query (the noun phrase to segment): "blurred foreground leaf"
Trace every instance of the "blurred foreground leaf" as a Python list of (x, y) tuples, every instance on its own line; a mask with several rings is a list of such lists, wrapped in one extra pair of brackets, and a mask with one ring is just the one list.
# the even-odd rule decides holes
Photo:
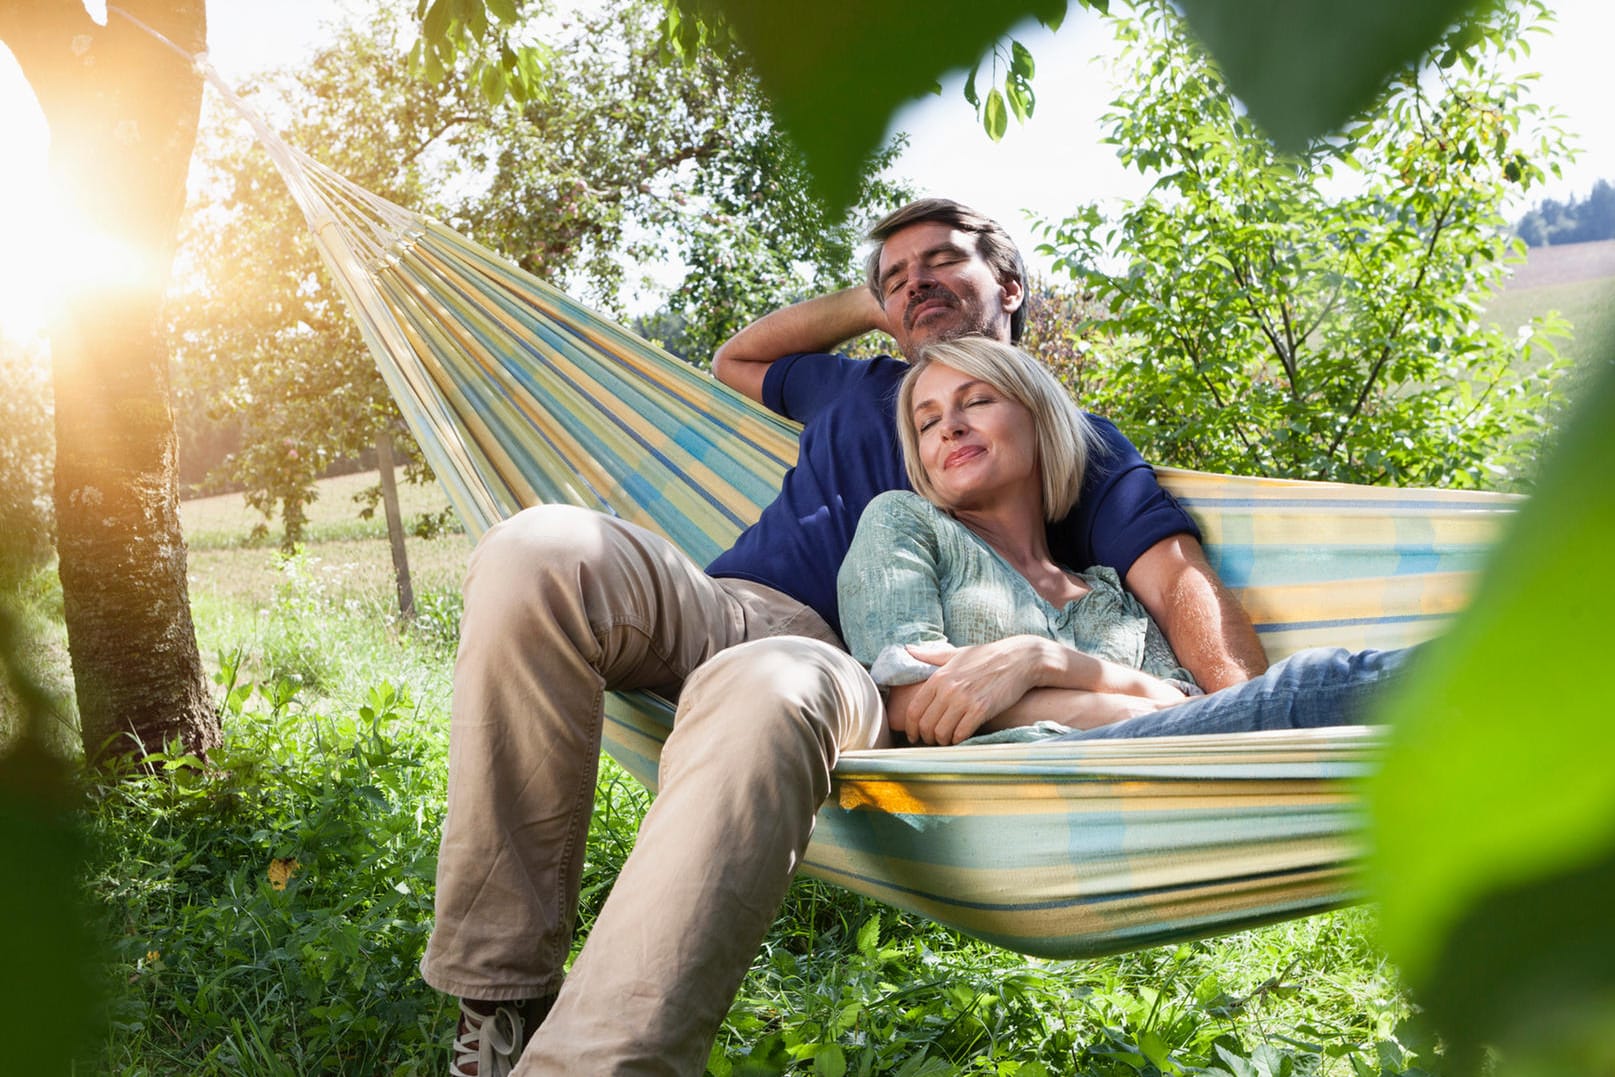
[[(875, 150), (899, 106), (934, 89), (945, 73), (973, 65), (1016, 24), (1032, 16), (1057, 26), (1067, 9), (1067, 0), (1012, 0), (998, 5), (967, 0), (934, 0), (925, 4), (867, 4), (854, 0), (818, 0), (805, 4), (767, 4), (746, 0), (679, 0), (691, 15), (716, 8), (741, 42), (772, 101), (775, 113), (806, 155), (822, 196), (837, 208), (845, 206), (855, 194), (859, 165)], [(1335, 127), (1367, 103), (1393, 69), (1414, 59), (1479, 0), (1268, 0), (1182, 0), (1192, 24), (1222, 66), (1233, 89), (1280, 145), (1292, 149)], [(1104, 10), (1106, 3), (1087, 0), (1087, 5)]]
[(1393, 69), (1412, 61), (1466, 11), (1479, 5), (1473, 0), (1301, 0), (1254, 3), (1249, 0), (1182, 0), (1182, 7), (1195, 31), (1221, 65), (1230, 87), (1280, 147), (1298, 151), (1311, 138), (1335, 128), (1368, 103)]
[(1615, 527), (1615, 341), (1605, 341), (1600, 366), (1538, 488), (1495, 557), (1472, 607), (1449, 634), (1427, 653), (1420, 672), (1392, 704), (1393, 744), (1370, 793), (1376, 848), (1372, 882), (1383, 905), (1383, 939), (1446, 1041), (1460, 1072), (1474, 1072), (1486, 1043), (1503, 1049), (1513, 1072), (1611, 1072), (1615, 1062), (1615, 919), (1608, 915), (1615, 880), (1615, 731), (1608, 678), (1615, 586), (1609, 555)]
[(96, 1000), (96, 951), (81, 898), (84, 838), (74, 819), (72, 786), (66, 764), (27, 737), (0, 754), (0, 948), (6, 972), (0, 979), (0, 1074), (68, 1074), (79, 1061), (78, 1072), (88, 1072), (82, 1063), (99, 1039), (101, 1008)]
[(817, 0), (804, 4), (757, 3), (753, 0), (718, 0), (717, 6), (749, 56), (778, 117), (807, 158), (821, 196), (838, 209), (847, 205), (856, 193), (860, 165), (878, 148), (897, 108), (933, 90), (944, 73), (972, 65), (1017, 22), (1032, 16), (1057, 21), (1066, 9), (1066, 0), (1010, 0), (1001, 4), (985, 4), (972, 0), (934, 0), (925, 4), (867, 4), (859, 0)]

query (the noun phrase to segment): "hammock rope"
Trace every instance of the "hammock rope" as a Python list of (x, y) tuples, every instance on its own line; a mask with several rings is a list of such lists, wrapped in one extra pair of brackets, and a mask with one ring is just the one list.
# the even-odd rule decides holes
[[(1362, 819), (1354, 784), (1376, 761), (1382, 737), (1372, 729), (1342, 729), (1058, 745), (1009, 745), (848, 753), (838, 766), (802, 870), (1008, 948), (1051, 957), (1094, 955), (1212, 934), (1332, 908), (1358, 898), (1353, 868), (1362, 853)], [(795, 428), (442, 225), (369, 194), (283, 142), (201, 61), (197, 69), (252, 123), (303, 210), (324, 259), (414, 434), (472, 536), (530, 503), (566, 502), (617, 515), (665, 534), (700, 564), (721, 552), (772, 497), (795, 456)], [(1161, 478), (1202, 526), (1211, 561), (1250, 612), (1272, 658), (1312, 645), (1401, 646), (1430, 637), (1461, 608), (1472, 579), (1515, 502), (1501, 495), (1236, 478), (1162, 469)], [(628, 770), (654, 790), (658, 752), (673, 717), (666, 700), (631, 692), (609, 701), (605, 747)]]

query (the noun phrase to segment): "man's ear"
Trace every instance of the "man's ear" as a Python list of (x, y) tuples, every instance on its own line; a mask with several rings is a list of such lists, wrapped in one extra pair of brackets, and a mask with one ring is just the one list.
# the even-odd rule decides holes
[(1012, 279), (1000, 283), (1004, 293), (1002, 304), (1003, 309), (1006, 314), (1012, 313), (1019, 309), (1025, 301), (1025, 294), (1024, 287), (1021, 281), (1017, 279)]

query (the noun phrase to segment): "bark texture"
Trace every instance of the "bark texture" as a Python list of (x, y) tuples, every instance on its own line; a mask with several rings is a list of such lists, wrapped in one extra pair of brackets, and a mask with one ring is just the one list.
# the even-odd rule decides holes
[[(71, 252), (81, 273), (51, 334), (57, 447), (55, 486), (59, 558), (70, 653), (87, 757), (157, 749), (174, 738), (199, 755), (218, 743), (220, 729), (197, 648), (188, 597), (187, 555), (178, 517), (176, 436), (170, 402), (168, 349), (159, 315), (185, 197), (185, 183), (200, 111), (201, 81), (182, 58), (115, 13), (104, 28), (91, 21), (76, 0), (23, 0), (0, 4), (0, 33), (35, 91), (51, 130), (51, 170), (90, 232), (100, 237)], [(119, 5), (191, 52), (206, 47), (203, 0), (119, 0)]]

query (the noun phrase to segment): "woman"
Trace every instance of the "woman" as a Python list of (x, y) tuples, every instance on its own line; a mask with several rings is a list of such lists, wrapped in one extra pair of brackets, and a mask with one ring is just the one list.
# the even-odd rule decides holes
[(953, 744), (982, 733), (1016, 740), (1048, 736), (1149, 736), (1340, 724), (1356, 720), (1373, 688), (1403, 661), (1406, 652), (1315, 650), (1293, 655), (1253, 681), (1205, 697), (1178, 663), (1162, 633), (1110, 568), (1074, 572), (1051, 558), (1044, 525), (1067, 514), (1076, 500), (1091, 440), (1084, 417), (1052, 375), (1022, 351), (986, 338), (966, 337), (923, 348), (900, 387), (897, 414), (907, 473), (915, 492), (885, 493), (868, 505), (837, 581), (845, 641), (887, 695), (887, 720), (894, 734), (920, 744)]

